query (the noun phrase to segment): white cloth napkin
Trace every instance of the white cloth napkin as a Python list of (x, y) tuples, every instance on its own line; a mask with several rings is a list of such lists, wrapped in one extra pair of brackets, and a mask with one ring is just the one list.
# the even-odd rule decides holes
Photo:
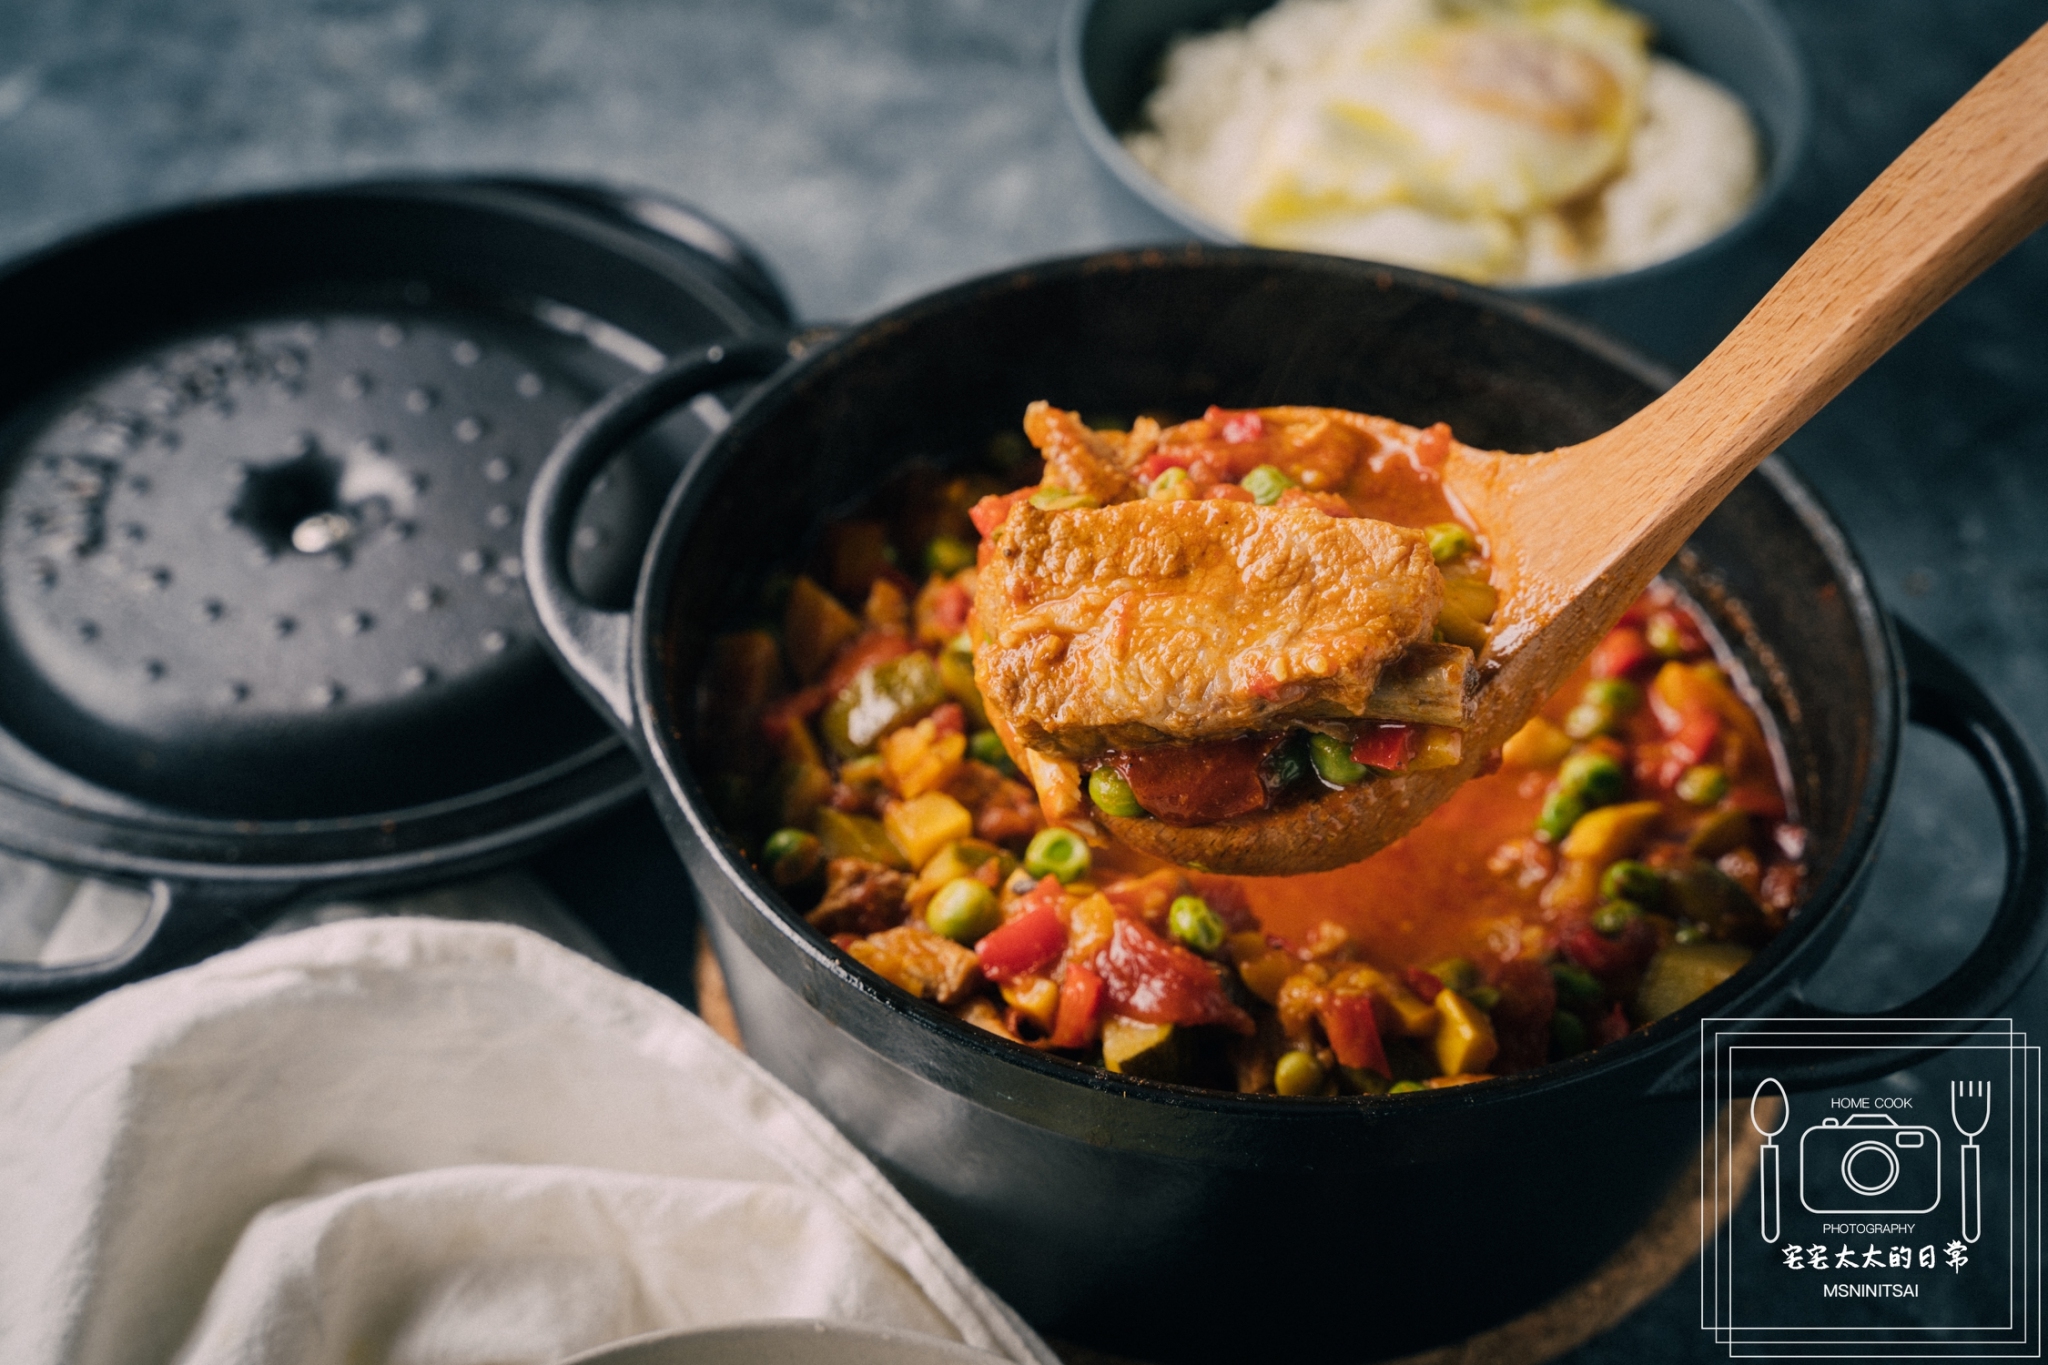
[(104, 997), (50, 1024), (0, 1060), (0, 1362), (129, 1365), (133, 1362), (474, 1365), (546, 1361), (647, 1331), (788, 1316), (832, 1318), (916, 1330), (1038, 1365), (1057, 1365), (1046, 1346), (963, 1267), (926, 1224), (824, 1118), (673, 1002), (531, 932), (504, 925), (387, 917), (335, 923), (268, 940)]

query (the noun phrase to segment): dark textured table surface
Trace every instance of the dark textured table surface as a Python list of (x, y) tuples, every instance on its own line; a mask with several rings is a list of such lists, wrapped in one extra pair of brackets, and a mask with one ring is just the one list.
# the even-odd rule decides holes
[[(648, 185), (699, 204), (746, 235), (777, 268), (804, 317), (854, 318), (949, 281), (1020, 261), (1134, 240), (1154, 229), (1096, 169), (1062, 108), (1053, 73), (1058, 0), (447, 0), (434, 4), (354, 0), (14, 0), (0, 7), (0, 256), (12, 256), (106, 219), (199, 196), (398, 172), (520, 171)], [(1955, 653), (2018, 719), (2037, 747), (2048, 747), (2048, 238), (2032, 240), (1992, 269), (1853, 386), (1786, 448), (1851, 531), (1890, 607)], [(1793, 193), (1728, 266), (1727, 290), (1753, 299), (1892, 156), (2046, 16), (2038, 0), (1786, 0), (1784, 8), (1809, 60), (1818, 99), (1812, 147)], [(1873, 1008), (1904, 999), (1962, 957), (1997, 886), (2001, 849), (1989, 806), (1966, 763), (1936, 740), (1912, 740), (1883, 855), (1854, 944), (1829, 971), (1823, 995), (1839, 1006)], [(1697, 1327), (1696, 1287), (1690, 1274), (1573, 1361), (1723, 1358)], [(2048, 991), (2039, 976), (2014, 1007), (2024, 1027), (2048, 1024)]]

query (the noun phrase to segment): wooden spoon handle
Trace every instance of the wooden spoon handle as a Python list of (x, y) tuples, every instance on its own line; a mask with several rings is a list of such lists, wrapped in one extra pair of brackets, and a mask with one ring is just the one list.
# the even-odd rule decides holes
[(1465, 471), (1475, 502), (1489, 504), (1507, 524), (1488, 528), (1514, 548), (1514, 627), (1529, 632), (1570, 615), (1576, 636), (1605, 628), (1741, 478), (1878, 357), (1977, 274), (2048, 219), (2048, 26), (2013, 52), (1906, 150), (1829, 228), (1727, 338), (1682, 382), (1620, 426), (1577, 447)]

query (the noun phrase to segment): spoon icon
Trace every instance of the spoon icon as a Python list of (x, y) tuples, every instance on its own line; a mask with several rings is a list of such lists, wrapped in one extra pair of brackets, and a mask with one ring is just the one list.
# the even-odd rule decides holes
[[(1766, 1243), (1775, 1243), (1780, 1235), (1780, 1180), (1779, 1149), (1773, 1140), (1789, 1121), (1789, 1101), (1781, 1084), (1775, 1077), (1767, 1077), (1757, 1085), (1751, 1101), (1750, 1122), (1764, 1140), (1759, 1156), (1759, 1188), (1761, 1207), (1761, 1236)], [(1777, 1103), (1775, 1117), (1768, 1120), (1758, 1110), (1765, 1101), (1766, 1087), (1775, 1092)]]

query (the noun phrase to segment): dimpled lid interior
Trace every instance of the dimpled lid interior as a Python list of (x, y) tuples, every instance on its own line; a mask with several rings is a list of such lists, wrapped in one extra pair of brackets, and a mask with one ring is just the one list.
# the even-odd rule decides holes
[(45, 756), (102, 785), (181, 809), (250, 818), (319, 817), (384, 811), (473, 791), (587, 749), (603, 733), (543, 655), (516, 558), (529, 481), (557, 435), (593, 396), (533, 339), (480, 313), (398, 307), (262, 322), (175, 339), (147, 351), (26, 417), (0, 440), (6, 483), (0, 491), (0, 722)]

